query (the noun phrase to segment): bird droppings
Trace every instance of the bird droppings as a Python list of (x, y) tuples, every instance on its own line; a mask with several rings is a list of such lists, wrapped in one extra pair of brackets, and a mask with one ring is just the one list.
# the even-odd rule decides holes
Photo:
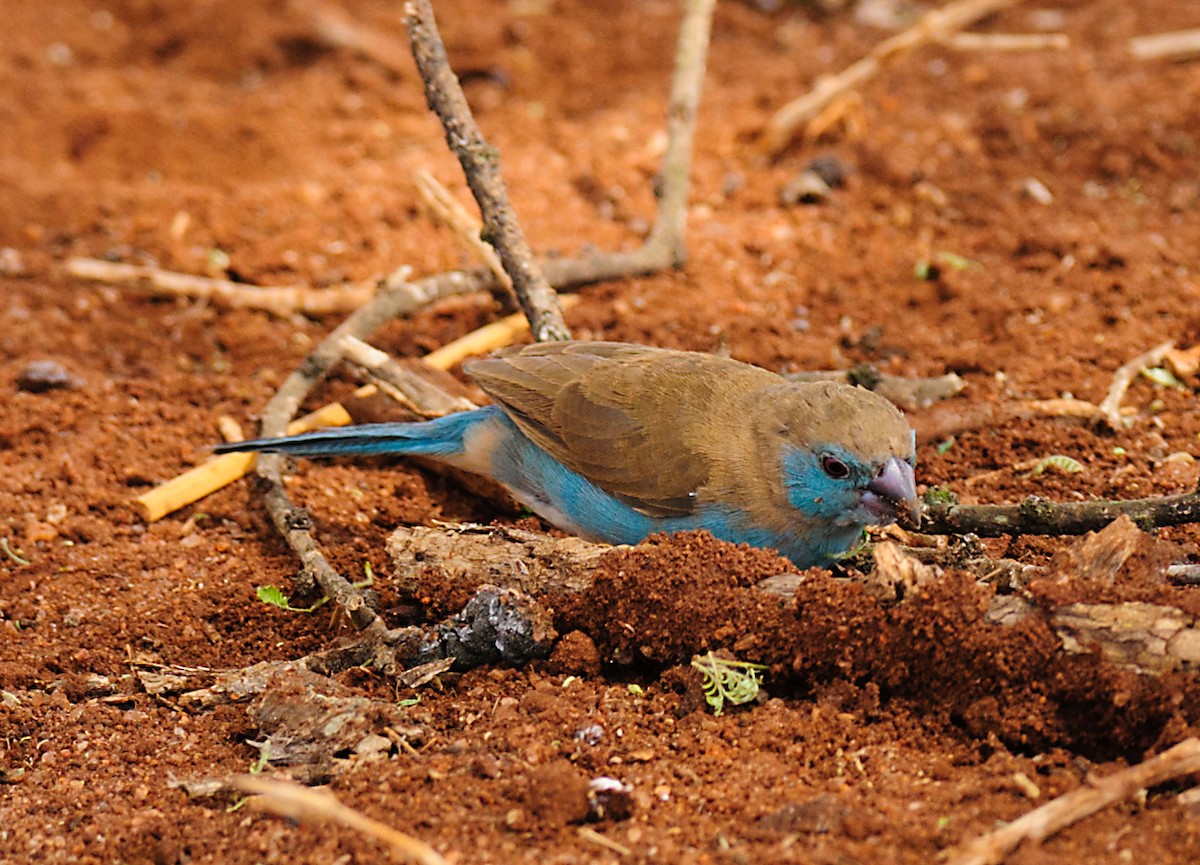
[[(298, 657), (353, 640), (353, 626), (326, 606), (309, 615), (270, 608), (253, 599), (260, 584), (297, 594), (296, 570), (247, 481), (152, 525), (135, 518), (131, 499), (204, 459), (221, 413), (238, 418), (248, 434), (273, 391), (337, 320), (287, 320), (66, 279), (61, 260), (82, 254), (203, 275), (212, 248), (249, 284), (327, 284), (411, 265), (418, 276), (467, 263), (450, 231), (430, 220), (406, 177), (430, 169), (470, 204), (416, 80), (346, 48), (296, 54), (297, 40), (312, 46), (311, 3), (231, 0), (4, 3), (0, 246), (19, 252), (19, 273), (0, 271), (0, 534), (29, 566), (0, 553), (0, 861), (64, 863), (377, 863), (382, 848), (350, 829), (285, 821), (175, 787), (249, 771), (266, 734), (240, 701), (200, 709), (142, 688), (129, 659), (221, 670)], [(1011, 416), (1003, 410), (1020, 400), (1103, 399), (1117, 366), (1169, 338), (1185, 353), (1199, 343), (1196, 62), (1135, 61), (1129, 37), (1196, 27), (1194, 2), (1093, 0), (1005, 8), (978, 30), (1064, 30), (1069, 48), (1013, 54), (929, 47), (891, 63), (861, 90), (865, 136), (799, 144), (769, 165), (753, 146), (771, 111), (890, 35), (832, 4), (720, 2), (699, 122), (686, 269), (588, 286), (568, 318), (575, 336), (726, 353), (773, 370), (847, 369), (868, 362), (889, 376), (961, 375), (968, 387), (942, 406), (989, 421), (955, 424), (953, 449), (920, 442), (916, 480), (974, 502), (1164, 495), (1194, 490), (1200, 449), (1197, 371), (1165, 361), (1190, 393), (1137, 378), (1124, 398), (1131, 426), (1101, 434), (1079, 419)], [(692, 536), (626, 551), (582, 605), (550, 604), (560, 638), (550, 659), (517, 669), (494, 663), (398, 691), (369, 667), (338, 675), (339, 695), (386, 706), (322, 768), (338, 800), (465, 863), (933, 863), (955, 846), (1196, 732), (1197, 680), (1177, 671), (1146, 678), (1086, 655), (1059, 656), (1044, 611), (1134, 600), (1196, 617), (1195, 587), (1172, 586), (1158, 569), (1160, 549), (1137, 547), (1114, 568), (1071, 571), (1080, 541), (1042, 538), (984, 540), (987, 553), (1050, 567), (1050, 574), (1005, 597), (1025, 603), (1013, 626), (993, 625), (992, 592), (953, 572), (922, 597), (889, 604), (821, 570), (800, 573), (794, 601), (754, 591), (758, 580), (795, 571), (781, 559)], [(456, 69), (503, 69), (510, 89), (478, 109), (533, 247), (546, 255), (634, 247), (651, 217), (678, 3), (435, 1)], [(420, 466), (377, 460), (298, 465), (288, 490), (310, 510), (322, 545), (340, 572), (357, 581), (369, 561), (389, 627), (438, 622), (462, 609), (476, 588), (429, 584), (401, 596), (384, 547), (394, 526), (465, 520), (547, 528), (519, 510)], [(1180, 779), (1013, 853), (1007, 863), (1194, 863), (1200, 843), (1195, 779)], [(386, 326), (371, 343), (411, 359), (497, 317), (490, 299), (462, 298)], [(723, 647), (740, 660), (770, 660), (763, 703), (709, 711), (690, 656)], [(855, 169), (822, 204), (781, 208), (776, 191), (821, 152)], [(393, 0), (326, 0), (378, 37), (404, 42)], [(85, 384), (36, 395), (15, 385), (27, 363), (53, 358)], [(629, 817), (590, 822), (589, 783), (605, 777), (629, 787)], [(946, 249), (983, 264), (916, 281), (913, 264)], [(1067, 453), (1088, 470), (1032, 478), (1012, 465)], [(1200, 561), (1196, 526), (1160, 531), (1185, 560)], [(340, 370), (305, 409), (348, 395), (358, 382)], [(1029, 176), (1053, 189), (1049, 206), (1021, 196)], [(51, 44), (70, 45), (73, 65), (45, 61)], [(386, 729), (425, 731), (408, 749)]]

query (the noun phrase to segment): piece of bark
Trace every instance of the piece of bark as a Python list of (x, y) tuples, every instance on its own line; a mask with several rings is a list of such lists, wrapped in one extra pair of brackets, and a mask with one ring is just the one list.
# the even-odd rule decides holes
[(1156, 675), (1172, 671), (1200, 672), (1200, 621), (1175, 607), (1137, 602), (1114, 604), (1068, 604), (1053, 613), (1053, 627), (1063, 642), (1064, 651), (1074, 654), (1086, 653), (1098, 649), (1109, 662), (1116, 666), (1145, 674)]

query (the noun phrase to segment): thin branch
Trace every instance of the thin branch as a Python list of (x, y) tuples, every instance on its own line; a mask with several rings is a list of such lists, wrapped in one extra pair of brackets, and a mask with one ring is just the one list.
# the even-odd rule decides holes
[(448, 145), (460, 161), (468, 184), (480, 208), (484, 226), (483, 236), (496, 250), (513, 284), (514, 293), (530, 322), (531, 330), (537, 341), (569, 339), (569, 335), (556, 294), (539, 269), (511, 204), (500, 172), (498, 151), (487, 143), (474, 120), (462, 89), (448, 62), (429, 0), (407, 0), (403, 7), (403, 18), (408, 31), (411, 50), (424, 83), (427, 102), (442, 122)]
[(1128, 388), (1142, 371), (1161, 362), (1174, 347), (1174, 342), (1167, 341), (1141, 354), (1124, 364), (1115, 372), (1109, 392), (1099, 406), (1100, 411), (1107, 425), (1114, 431), (1122, 430), (1124, 426), (1120, 412), (1120, 405)]
[(1001, 828), (975, 839), (949, 860), (949, 865), (997, 865), (1023, 842), (1039, 843), (1048, 837), (1110, 805), (1130, 797), (1139, 791), (1200, 771), (1200, 739), (1190, 738), (1156, 756), (1051, 801)]
[(929, 534), (974, 534), (985, 537), (1008, 535), (1077, 535), (1100, 530), (1124, 514), (1145, 531), (1154, 528), (1200, 522), (1200, 492), (1179, 495), (1131, 500), (1076, 502), (1054, 502), (1037, 497), (1029, 497), (1017, 505), (971, 505), (947, 504), (925, 505), (915, 530)]
[(768, 123), (762, 137), (762, 146), (770, 155), (776, 155), (785, 149), (796, 135), (798, 129), (812, 119), (827, 105), (838, 97), (861, 86), (876, 74), (884, 65), (928, 43), (946, 40), (955, 33), (978, 20), (1016, 3), (1021, 0), (957, 0), (927, 13), (912, 27), (880, 43), (865, 56), (838, 74), (819, 77), (810, 92), (777, 110)]
[(847, 370), (815, 371), (788, 373), (783, 377), (793, 381), (839, 381), (857, 385), (876, 392), (890, 401), (908, 410), (928, 408), (936, 402), (950, 398), (961, 392), (966, 386), (966, 382), (955, 373), (925, 378), (920, 377), (910, 378), (882, 373), (871, 364), (863, 364)]

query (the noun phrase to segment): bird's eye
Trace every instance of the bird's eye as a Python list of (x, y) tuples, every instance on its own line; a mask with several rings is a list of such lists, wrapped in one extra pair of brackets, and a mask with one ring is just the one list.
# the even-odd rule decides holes
[(826, 475), (834, 479), (845, 479), (850, 473), (849, 469), (845, 463), (833, 456), (827, 454), (821, 457), (821, 466)]

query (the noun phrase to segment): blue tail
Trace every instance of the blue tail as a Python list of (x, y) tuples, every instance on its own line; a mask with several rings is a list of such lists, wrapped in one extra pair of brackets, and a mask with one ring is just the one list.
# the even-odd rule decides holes
[(276, 453), (302, 457), (353, 455), (407, 455), (449, 459), (464, 453), (464, 436), (469, 429), (500, 414), (500, 410), (493, 405), (479, 409), (456, 413), (427, 422), (373, 424), (327, 429), (299, 435), (218, 444), (213, 448), (217, 454), (248, 451)]

